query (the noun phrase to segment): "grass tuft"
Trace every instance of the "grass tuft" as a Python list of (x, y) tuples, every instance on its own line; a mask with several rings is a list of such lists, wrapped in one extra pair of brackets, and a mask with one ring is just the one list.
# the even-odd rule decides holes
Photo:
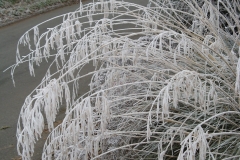
[[(78, 10), (61, 16), (64, 21), (42, 33), (38, 31), (41, 25), (56, 18), (50, 19), (30, 29), (20, 38), (17, 48), (16, 64), (10, 67), (14, 76), (14, 69), (21, 63), (29, 63), (30, 74), (35, 75), (34, 66), (51, 57), (55, 58), (38, 87), (27, 97), (20, 113), (17, 130), (18, 146), (18, 152), (22, 159), (30, 159), (34, 152), (34, 145), (43, 132), (45, 120), (51, 133), (45, 143), (41, 159), (158, 159), (199, 160), (212, 159), (240, 159), (239, 137), (240, 133), (239, 82), (240, 68), (239, 53), (240, 55), (239, 22), (240, 4), (238, 0), (227, 1), (193, 0), (184, 0), (180, 1), (172, 0), (150, 0), (147, 7), (119, 0), (100, 1), (83, 5)], [(80, 80), (91, 75), (90, 90), (83, 95), (78, 94), (84, 84), (79, 84)], [(54, 122), (60, 107), (65, 104), (66, 114), (61, 124), (54, 128)], [(95, 69), (85, 74), (81, 70), (90, 63), (94, 65)], [(21, 44), (29, 47), (29, 53), (21, 53), (18, 48)], [(57, 69), (53, 71), (55, 65)]]

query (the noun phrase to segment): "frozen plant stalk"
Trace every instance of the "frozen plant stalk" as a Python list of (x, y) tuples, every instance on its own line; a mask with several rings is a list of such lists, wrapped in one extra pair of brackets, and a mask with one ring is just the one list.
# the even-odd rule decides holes
[[(64, 19), (61, 23), (43, 33), (38, 32), (41, 25), (58, 17), (56, 17), (42, 23), (30, 29), (20, 38), (17, 48), (22, 44), (29, 48), (29, 54), (22, 53), (17, 49), (17, 63), (11, 67), (13, 76), (15, 67), (28, 61), (30, 73), (34, 75), (34, 65), (40, 65), (44, 58), (55, 57), (41, 83), (26, 99), (21, 111), (18, 122), (17, 133), (18, 142), (17, 146), (19, 155), (25, 160), (29, 159), (33, 156), (35, 143), (43, 131), (45, 114), (50, 134), (43, 147), (42, 159), (139, 159), (177, 159), (181, 160), (208, 159), (240, 159), (239, 135), (240, 121), (239, 96), (239, 34), (240, 26), (239, 22), (240, 4), (238, 0), (221, 0), (216, 1), (204, 0), (186, 0), (180, 1), (150, 0), (147, 7), (119, 0), (102, 0), (84, 5), (80, 4), (80, 8), (73, 12), (58, 16)], [(91, 74), (90, 91), (80, 96), (76, 93), (83, 87), (78, 81)], [(53, 123), (58, 113), (59, 107), (63, 105), (66, 100), (66, 115), (61, 124), (54, 128)], [(82, 74), (81, 69), (92, 61), (96, 69), (86, 74)], [(58, 69), (54, 72), (49, 72), (55, 64)], [(30, 32), (34, 33), (33, 37), (28, 36)]]

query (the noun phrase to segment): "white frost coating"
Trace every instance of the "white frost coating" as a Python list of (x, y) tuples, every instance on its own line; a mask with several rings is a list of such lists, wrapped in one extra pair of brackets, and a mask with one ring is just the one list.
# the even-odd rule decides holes
[[(43, 60), (48, 61), (49, 67), (39, 86), (26, 98), (21, 110), (17, 127), (17, 147), (19, 155), (25, 160), (29, 160), (33, 156), (35, 144), (43, 132), (45, 119), (50, 133), (43, 148), (42, 159), (59, 159), (63, 160), (76, 159), (174, 159), (181, 160), (239, 158), (239, 98), (240, 84), (239, 35), (238, 6), (240, 2), (235, 0), (231, 4), (227, 1), (193, 0), (178, 1), (174, 0), (150, 0), (147, 7), (118, 0), (99, 0), (85, 5), (80, 4), (80, 8), (73, 12), (53, 18), (34, 27), (24, 34), (20, 39), (17, 47), (16, 64), (10, 67), (13, 75), (15, 68), (22, 63), (28, 62), (30, 74), (35, 76), (34, 65), (40, 65)], [(63, 18), (63, 22), (41, 34), (42, 24), (59, 17)], [(55, 119), (61, 106), (66, 108), (65, 116), (61, 124), (54, 126)], [(80, 96), (83, 86), (87, 85), (85, 78), (91, 76), (90, 91)], [(95, 69), (87, 73), (82, 71), (92, 63)], [(21, 53), (22, 44), (29, 49), (29, 53)]]
[(235, 90), (239, 95), (240, 89), (240, 59), (238, 59), (237, 68), (236, 77)]

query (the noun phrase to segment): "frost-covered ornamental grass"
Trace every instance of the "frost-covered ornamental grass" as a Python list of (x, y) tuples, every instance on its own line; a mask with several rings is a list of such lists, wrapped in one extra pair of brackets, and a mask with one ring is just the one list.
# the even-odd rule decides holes
[[(147, 7), (118, 0), (98, 1), (85, 5), (81, 4), (79, 10), (61, 16), (63, 20), (61, 24), (49, 29), (44, 33), (39, 33), (40, 24), (31, 29), (20, 38), (18, 46), (25, 45), (29, 47), (29, 54), (21, 53), (17, 50), (17, 62), (12, 68), (12, 75), (16, 66), (25, 62), (29, 63), (30, 74), (34, 76), (34, 64), (39, 65), (45, 59), (55, 57), (40, 85), (27, 97), (20, 113), (17, 130), (18, 151), (24, 160), (30, 159), (34, 152), (34, 145), (43, 131), (45, 118), (51, 132), (43, 148), (42, 159), (57, 159), (61, 160), (76, 159), (166, 159), (191, 160), (198, 159), (202, 160), (209, 159), (240, 159), (240, 153), (240, 54), (239, 22), (240, 12), (240, 0), (219, 0), (215, 1), (207, 0), (150, 0)], [(89, 92), (79, 97), (77, 93), (83, 84), (78, 84), (79, 80), (89, 75), (92, 76)], [(66, 102), (66, 114), (62, 123), (55, 128), (53, 124), (62, 102)], [(90, 62), (94, 64), (95, 70), (86, 74), (82, 74), (81, 69)], [(58, 70), (54, 73), (49, 70), (56, 65)], [(30, 32), (34, 33), (33, 37), (28, 36)], [(83, 18), (88, 18), (87, 22)]]

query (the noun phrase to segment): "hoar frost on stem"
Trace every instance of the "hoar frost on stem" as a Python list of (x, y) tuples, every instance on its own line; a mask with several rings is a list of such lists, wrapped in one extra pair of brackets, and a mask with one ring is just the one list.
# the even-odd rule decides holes
[[(226, 0), (217, 1), (203, 0), (198, 1), (192, 0), (175, 1), (149, 0), (147, 7), (119, 0), (101, 0), (84, 5), (80, 1), (80, 7), (76, 11), (52, 18), (28, 30), (20, 39), (17, 47), (16, 64), (10, 67), (13, 75), (15, 68), (22, 63), (28, 62), (31, 75), (35, 76), (34, 65), (40, 65), (43, 60), (48, 61), (49, 67), (39, 86), (27, 97), (20, 113), (17, 129), (17, 147), (19, 155), (25, 160), (31, 159), (34, 152), (34, 146), (44, 130), (45, 118), (50, 132), (43, 149), (42, 159), (160, 159), (180, 159), (178, 160), (240, 158), (239, 139), (239, 69), (239, 25), (239, 1), (234, 0), (230, 3)], [(43, 24), (61, 16), (63, 22), (42, 33), (40, 29)], [(92, 76), (89, 91), (82, 95), (77, 94), (84, 84), (80, 84), (80, 80), (88, 76)], [(55, 129), (53, 124), (59, 111), (60, 107), (66, 107), (65, 118)], [(83, 68), (92, 63), (96, 68), (84, 75)], [(22, 53), (19, 49), (21, 44), (29, 49), (29, 53)]]

